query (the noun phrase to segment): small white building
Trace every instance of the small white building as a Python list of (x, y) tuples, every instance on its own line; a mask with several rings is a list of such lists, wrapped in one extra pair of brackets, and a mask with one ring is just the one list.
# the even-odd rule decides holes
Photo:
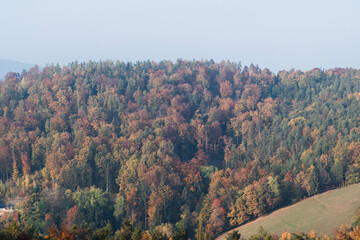
[(8, 213), (12, 213), (15, 211), (13, 209), (9, 208), (0, 208), (0, 217), (4, 214)]

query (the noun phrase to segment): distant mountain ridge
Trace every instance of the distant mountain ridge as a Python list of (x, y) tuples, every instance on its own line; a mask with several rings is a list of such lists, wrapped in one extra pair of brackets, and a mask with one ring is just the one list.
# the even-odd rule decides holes
[(4, 76), (9, 72), (20, 72), (25, 69), (26, 70), (28, 70), (34, 66), (36, 65), (34, 64), (24, 63), (22, 62), (5, 59), (0, 59), (0, 80), (4, 79)]

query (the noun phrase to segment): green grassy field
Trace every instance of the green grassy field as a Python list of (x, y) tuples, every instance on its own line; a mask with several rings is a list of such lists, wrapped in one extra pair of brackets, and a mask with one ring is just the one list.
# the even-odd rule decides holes
[[(343, 188), (329, 191), (312, 197), (285, 208), (276, 211), (264, 217), (259, 218), (254, 221), (236, 228), (241, 233), (243, 237), (247, 238), (251, 235), (257, 232), (258, 227), (262, 226), (268, 231), (275, 234), (281, 235), (283, 231), (292, 232), (302, 231), (307, 233), (314, 229), (316, 233), (325, 233), (329, 235), (335, 235), (335, 229), (344, 224), (350, 225), (355, 214), (356, 209), (360, 206), (360, 184), (355, 184)], [(226, 233), (217, 238), (218, 240), (225, 239)]]

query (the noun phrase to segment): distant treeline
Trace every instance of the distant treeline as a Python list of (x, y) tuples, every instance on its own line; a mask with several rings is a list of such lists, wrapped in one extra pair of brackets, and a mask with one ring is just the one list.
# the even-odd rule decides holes
[(360, 182), (360, 71), (355, 69), (314, 69), (310, 71), (282, 71), (276, 74), (253, 65), (249, 67), (227, 62), (179, 60), (175, 61), (126, 63), (109, 61), (103, 62), (73, 63), (63, 67), (56, 65), (45, 67), (41, 71), (35, 67), (27, 72), (7, 74), (0, 84), (0, 196), (4, 202), (16, 196), (23, 196), (27, 200), (18, 206), (19, 220), (32, 225), (37, 230), (45, 234), (52, 226), (69, 230), (74, 224), (81, 226), (84, 222), (93, 228), (104, 228), (109, 222), (114, 229), (120, 229), (125, 218), (145, 230), (165, 226), (173, 232), (177, 229), (187, 229), (189, 236), (199, 239), (212, 239), (227, 229), (263, 215), (272, 210), (329, 189)]

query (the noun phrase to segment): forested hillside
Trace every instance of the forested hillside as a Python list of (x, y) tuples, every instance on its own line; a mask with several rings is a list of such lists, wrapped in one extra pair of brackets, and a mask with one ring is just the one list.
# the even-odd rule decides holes
[(326, 190), (360, 181), (360, 71), (355, 69), (339, 69), (302, 71), (282, 71), (275, 75), (267, 69), (225, 62), (179, 60), (175, 62), (139, 62), (135, 63), (105, 62), (72, 63), (65, 67), (50, 66), (40, 70), (35, 68), (21, 74), (9, 73), (0, 85), (0, 196), (3, 202), (16, 196), (26, 197), (17, 217), (43, 232), (53, 226), (65, 228), (86, 223), (92, 227), (105, 227), (109, 220), (115, 231), (125, 218), (143, 229), (159, 228), (169, 236), (177, 229), (188, 229), (189, 236), (199, 239), (213, 238), (228, 229), (263, 215), (272, 210)]

